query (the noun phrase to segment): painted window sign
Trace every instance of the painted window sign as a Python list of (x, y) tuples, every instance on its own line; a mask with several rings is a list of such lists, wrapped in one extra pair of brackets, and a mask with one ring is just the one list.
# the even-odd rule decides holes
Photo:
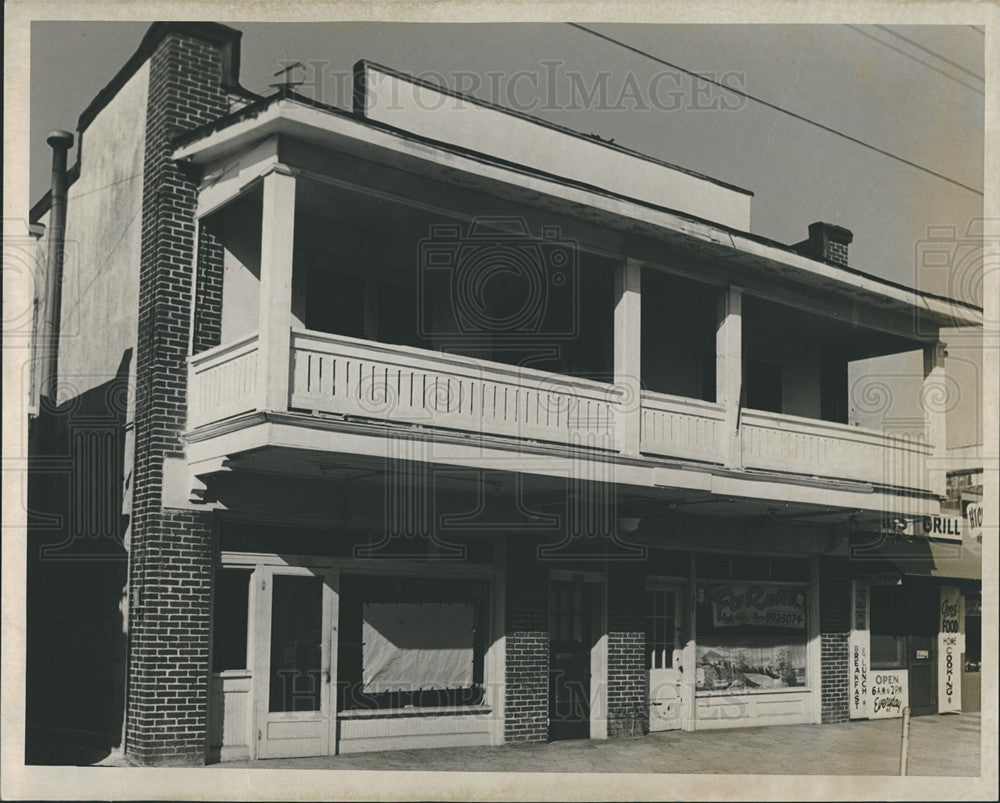
[(804, 643), (779, 643), (773, 638), (754, 639), (745, 637), (737, 644), (715, 642), (698, 644), (696, 662), (696, 688), (700, 691), (748, 691), (788, 687), (803, 687), (806, 683), (806, 652)]
[(711, 598), (714, 627), (754, 626), (805, 629), (805, 595), (801, 589), (777, 586), (733, 584), (711, 588)]
[(866, 586), (860, 583), (855, 586), (855, 596), (854, 613), (855, 621), (854, 628), (857, 630), (867, 630), (867, 604), (868, 590)]

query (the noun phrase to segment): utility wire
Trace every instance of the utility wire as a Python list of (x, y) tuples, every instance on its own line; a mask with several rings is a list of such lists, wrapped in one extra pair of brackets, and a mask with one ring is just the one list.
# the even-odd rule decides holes
[(857, 26), (848, 24), (847, 27), (877, 43), (921, 64), (949, 79), (969, 88), (980, 95), (985, 95), (983, 90), (956, 77), (938, 68), (915, 55), (893, 45), (869, 33)]
[(911, 45), (928, 54), (933, 56), (978, 80), (983, 81), (986, 79), (974, 72), (967, 69), (958, 63), (945, 57), (913, 40), (893, 30), (887, 26), (877, 25), (876, 27), (890, 35), (899, 39)]
[(983, 191), (878, 147), (846, 133), (823, 124), (788, 109), (709, 78), (670, 62), (578, 23), (569, 22), (569, 25), (642, 56), (742, 97), (755, 102), (825, 131), (928, 174), (982, 197)]

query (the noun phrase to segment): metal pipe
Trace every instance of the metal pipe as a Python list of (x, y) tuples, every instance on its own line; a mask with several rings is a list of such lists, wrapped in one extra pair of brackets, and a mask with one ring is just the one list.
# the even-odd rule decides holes
[(47, 233), (47, 251), (44, 311), (41, 330), (39, 335), (44, 355), (40, 388), (40, 396), (54, 406), (57, 386), (58, 356), (58, 346), (61, 323), (61, 295), (65, 254), (65, 229), (67, 198), (67, 153), (74, 143), (73, 133), (56, 129), (48, 134), (47, 141), (52, 150), (51, 195)]
[(902, 729), (899, 776), (907, 776), (908, 755), (910, 724), (910, 707), (903, 707)]

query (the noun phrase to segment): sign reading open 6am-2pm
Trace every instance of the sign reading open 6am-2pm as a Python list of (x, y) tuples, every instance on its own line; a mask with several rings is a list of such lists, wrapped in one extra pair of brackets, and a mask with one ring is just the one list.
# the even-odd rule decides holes
[(801, 589), (791, 587), (743, 584), (713, 587), (711, 594), (713, 624), (717, 627), (732, 627), (744, 625), (770, 627), (805, 628), (805, 595)]

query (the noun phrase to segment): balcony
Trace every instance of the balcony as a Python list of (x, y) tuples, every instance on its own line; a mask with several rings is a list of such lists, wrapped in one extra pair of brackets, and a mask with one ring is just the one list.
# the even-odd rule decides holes
[[(205, 315), (216, 315), (221, 300), (220, 345), (189, 357), (188, 459), (197, 474), (232, 455), (282, 451), (286, 468), (310, 452), (384, 459), (386, 442), (408, 438), (435, 443), (435, 459), (481, 468), (487, 456), (506, 459), (506, 469), (554, 476), (613, 463), (615, 483), (696, 490), (714, 497), (759, 496), (771, 482), (775, 501), (808, 496), (816, 505), (886, 508), (903, 496), (924, 497), (944, 491), (944, 474), (934, 464), (944, 444), (944, 413), (938, 409), (863, 410), (855, 398), (857, 376), (887, 377), (885, 368), (870, 362), (909, 354), (908, 385), (895, 399), (934, 398), (944, 385), (942, 349), (931, 334), (915, 330), (912, 319), (861, 304), (846, 293), (809, 290), (752, 264), (726, 274), (718, 256), (680, 252), (672, 246), (597, 225), (512, 197), (500, 201), (487, 184), (454, 185), (357, 158), (346, 161), (314, 144), (275, 141), (223, 163), (257, 176), (252, 182), (202, 187), (200, 224), (224, 249), (221, 299), (209, 295)], [(468, 330), (480, 317), (506, 325), (538, 300), (539, 314), (521, 329), (485, 326)], [(504, 212), (491, 222), (518, 223), (517, 231), (494, 226), (486, 237), (475, 229), (485, 212)], [(611, 481), (597, 470), (590, 479)]]
[[(647, 391), (641, 392), (639, 404), (629, 403), (626, 391), (618, 385), (467, 357), (305, 330), (290, 331), (289, 380), (279, 409), (269, 409), (258, 392), (259, 340), (256, 333), (189, 358), (189, 431), (235, 421), (245, 414), (264, 411), (293, 413), (309, 419), (337, 418), (393, 427), (384, 434), (397, 435), (407, 431), (458, 433), (499, 442), (515, 452), (528, 444), (561, 446), (640, 458), (652, 465), (662, 462), (735, 468), (744, 471), (826, 478), (928, 491), (927, 467), (934, 450), (923, 439), (781, 413), (741, 410), (736, 443), (738, 459), (733, 462), (724, 404)], [(629, 449), (629, 424), (639, 422), (639, 454)]]

